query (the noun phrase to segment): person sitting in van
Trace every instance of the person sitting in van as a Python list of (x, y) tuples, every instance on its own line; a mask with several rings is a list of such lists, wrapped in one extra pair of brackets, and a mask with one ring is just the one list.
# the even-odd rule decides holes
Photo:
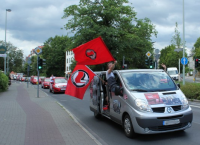
[(166, 73), (166, 65), (162, 63), (161, 65), (163, 68)]
[(114, 73), (112, 72), (115, 67), (115, 66), (117, 62), (118, 61), (114, 61), (114, 64), (113, 62), (109, 62), (108, 65), (107, 63), (108, 69), (106, 73), (106, 77), (109, 88), (111, 92), (111, 95), (114, 95), (115, 91), (115, 87), (117, 86), (117, 83), (115, 79)]

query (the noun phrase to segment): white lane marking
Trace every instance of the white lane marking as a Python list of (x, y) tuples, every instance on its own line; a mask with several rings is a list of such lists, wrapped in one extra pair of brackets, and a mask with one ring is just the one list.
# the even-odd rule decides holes
[(200, 108), (200, 106), (190, 105), (192, 107)]
[(73, 117), (72, 118), (75, 122), (76, 123), (90, 136), (96, 143), (98, 145), (102, 145), (92, 134), (88, 131), (79, 123), (71, 112), (66, 109), (63, 105), (58, 102), (57, 103), (71, 116), (69, 117)]

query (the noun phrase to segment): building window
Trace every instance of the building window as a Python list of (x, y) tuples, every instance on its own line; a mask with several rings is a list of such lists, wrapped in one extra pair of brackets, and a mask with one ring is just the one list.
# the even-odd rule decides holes
[(68, 64), (68, 60), (67, 58), (67, 62)]

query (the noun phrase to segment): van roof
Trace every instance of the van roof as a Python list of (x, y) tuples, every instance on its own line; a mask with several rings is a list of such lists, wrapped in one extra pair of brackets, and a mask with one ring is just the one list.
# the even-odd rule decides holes
[(175, 67), (171, 67), (167, 68), (167, 70), (177, 70), (177, 68)]
[[(141, 72), (164, 72), (164, 70), (162, 69), (128, 69), (124, 70), (114, 70), (114, 72), (117, 71), (121, 73), (122, 72), (131, 72), (132, 71), (139, 72), (143, 71)], [(94, 73), (98, 74), (102, 72), (107, 72), (105, 71), (95, 71)]]

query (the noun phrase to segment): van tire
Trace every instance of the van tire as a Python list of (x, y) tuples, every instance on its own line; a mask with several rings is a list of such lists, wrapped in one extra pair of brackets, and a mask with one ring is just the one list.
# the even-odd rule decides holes
[(126, 114), (123, 119), (123, 127), (125, 134), (128, 138), (135, 138), (136, 137), (136, 133), (134, 131), (133, 127), (132, 122), (129, 115), (127, 114)]
[(94, 116), (96, 119), (100, 119), (101, 118), (101, 114), (96, 112), (94, 112)]

